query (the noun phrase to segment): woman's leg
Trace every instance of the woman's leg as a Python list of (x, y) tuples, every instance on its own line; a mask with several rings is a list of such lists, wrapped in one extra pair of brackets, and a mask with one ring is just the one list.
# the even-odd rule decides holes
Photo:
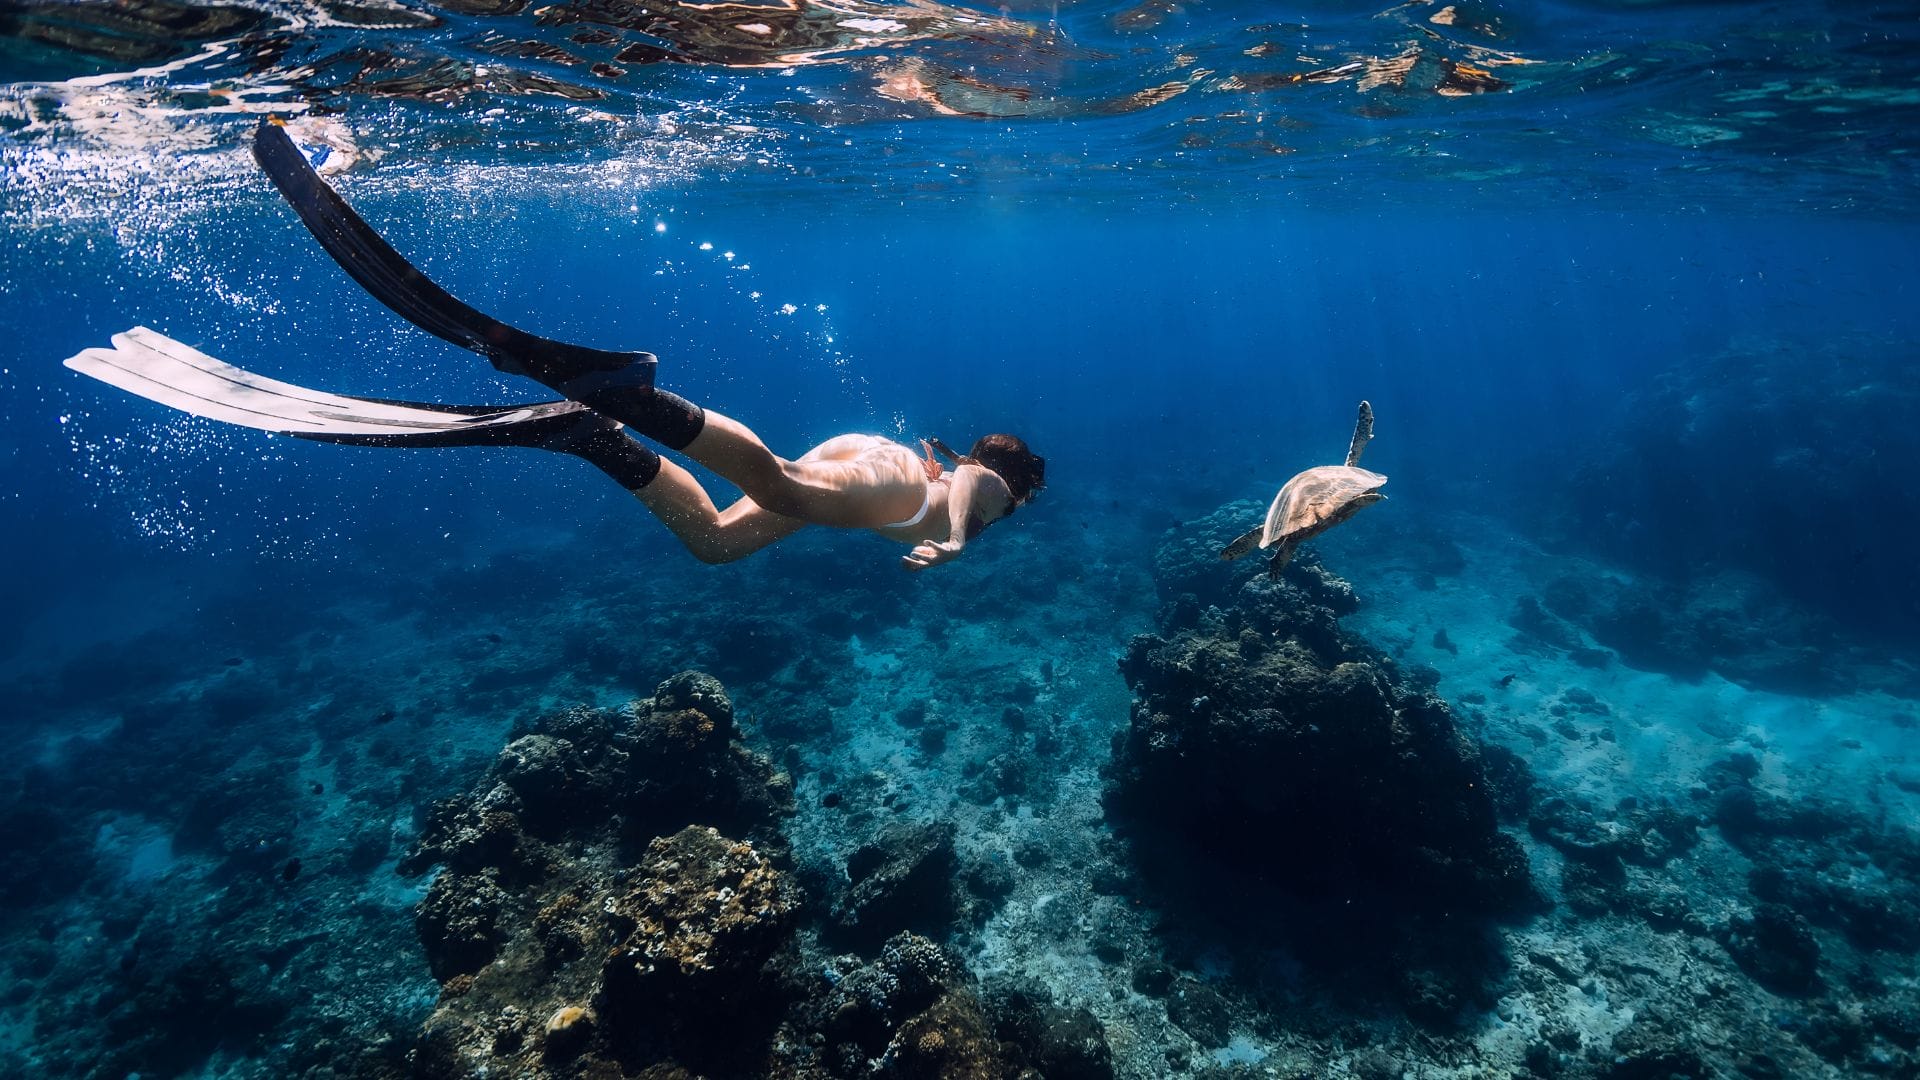
[(925, 494), (925, 476), (912, 453), (899, 446), (901, 456), (873, 453), (858, 460), (826, 459), (791, 461), (777, 457), (746, 425), (652, 385), (650, 362), (610, 371), (534, 371), (535, 377), (596, 412), (628, 426), (634, 433), (683, 453), (735, 484), (760, 506), (781, 515), (823, 525), (863, 528), (880, 526), (915, 514)]
[(697, 480), (681, 466), (665, 460), (641, 442), (628, 436), (617, 423), (585, 410), (556, 430), (535, 432), (528, 423), (516, 426), (517, 443), (572, 454), (593, 464), (641, 501), (697, 558), (706, 563), (722, 563), (742, 558), (803, 528), (806, 522), (768, 512), (745, 497), (721, 512)]
[[(688, 470), (657, 455), (604, 418), (589, 413), (591, 421), (534, 444), (584, 457), (626, 487), (698, 558), (709, 563), (727, 562), (746, 556), (813, 523), (867, 528), (911, 516), (926, 496), (925, 476), (911, 451), (876, 436), (842, 435), (810, 450), (795, 462), (773, 456), (749, 429), (719, 414), (710, 414), (713, 437), (705, 443), (706, 456), (688, 453), (732, 480), (749, 494), (722, 511)], [(760, 493), (797, 511), (789, 514), (762, 504)]]
[[(796, 461), (775, 456), (751, 429), (727, 416), (708, 409), (701, 431), (682, 449), (691, 458), (738, 486), (755, 504), (781, 515), (833, 527), (872, 528), (909, 517), (919, 509), (926, 492), (924, 474), (912, 452), (874, 436), (841, 436), (809, 451)], [(872, 452), (881, 447), (891, 447), (899, 453)]]
[(695, 557), (710, 565), (738, 560), (797, 532), (806, 526), (806, 520), (776, 514), (744, 496), (723, 511), (717, 508), (706, 491), (688, 471), (672, 461), (661, 460), (657, 475), (647, 485), (633, 490), (633, 494), (655, 515)]

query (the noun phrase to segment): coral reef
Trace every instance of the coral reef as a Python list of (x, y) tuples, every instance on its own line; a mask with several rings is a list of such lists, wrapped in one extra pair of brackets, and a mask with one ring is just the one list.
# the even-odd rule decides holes
[(1913, 388), (1908, 352), (1877, 341), (1799, 343), (1754, 341), (1676, 366), (1623, 403), (1616, 423), (1564, 487), (1560, 505), (1570, 541), (1677, 582), (1731, 567), (1750, 571), (1793, 600), (1845, 624), (1911, 637), (1920, 605), (1920, 585), (1897, 546), (1873, 542), (1875, 537), (1920, 526), (1920, 496), (1906, 479), (1912, 463), (1920, 460), (1920, 393)]
[[(686, 1061), (704, 1069), (754, 1071), (779, 1005), (779, 983), (769, 962), (788, 942), (796, 898), (785, 876), (749, 843), (726, 838), (707, 826), (689, 826), (670, 836), (655, 838), (636, 867), (608, 870), (597, 860), (556, 859), (551, 873), (491, 913), (500, 937), (496, 958), (470, 971), (443, 976), (442, 1000), (426, 1024), (413, 1056), (416, 1075), (470, 1076), (505, 1068), (528, 1069), (565, 1062), (574, 1069), (612, 1068), (629, 1075)], [(430, 956), (446, 945), (430, 937)]]
[[(1199, 610), (1179, 600), (1164, 610), (1162, 634), (1137, 636), (1119, 665), (1135, 696), (1129, 730), (1116, 741), (1110, 798), (1112, 820), (1135, 834), (1149, 877), (1189, 908), (1226, 879), (1297, 908), (1304, 924), (1344, 923), (1355, 941), (1393, 941), (1403, 971), (1441, 972), (1456, 965), (1422, 943), (1431, 919), (1469, 926), (1476, 918), (1522, 913), (1534, 900), (1526, 858), (1515, 839), (1499, 830), (1486, 769), (1442, 700), (1411, 685), (1384, 656), (1339, 628), (1338, 617), (1354, 603), (1350, 587), (1307, 558), (1290, 565), (1282, 582), (1244, 578), (1226, 605)], [(1238, 506), (1173, 535), (1156, 555), (1168, 594), (1195, 587), (1198, 565)], [(1437, 1018), (1456, 1013), (1461, 989), (1478, 978), (1445, 976), (1460, 985), (1437, 991), (1430, 980), (1402, 981), (1403, 1004)], [(1357, 945), (1316, 932), (1297, 935), (1291, 946), (1336, 968)], [(1404, 963), (1408, 952), (1426, 952), (1425, 965)]]
[(1085, 1009), (1063, 1009), (1038, 987), (1004, 985), (982, 989), (968, 973), (959, 956), (919, 934), (901, 933), (888, 940), (870, 963), (842, 955), (825, 961), (825, 983), (799, 1001), (787, 1028), (789, 1034), (819, 1048), (793, 1061), (793, 1076), (829, 1078), (881, 1077), (1004, 1080), (1036, 1075), (1074, 1080), (1106, 1080), (1113, 1076), (1112, 1054), (1102, 1027)]
[(730, 1014), (713, 1034), (722, 1037), (751, 1007), (759, 985), (755, 975), (787, 940), (796, 904), (785, 876), (750, 844), (728, 840), (710, 827), (691, 826), (672, 836), (654, 840), (636, 871), (636, 882), (622, 894), (610, 896), (601, 904), (616, 943), (604, 959), (604, 1015), (621, 1029), (629, 1032), (663, 1020), (682, 1029), (692, 1022), (713, 1028), (714, 1013)]
[[(847, 859), (847, 881), (811, 928), (807, 892), (789, 867), (781, 821), (790, 810), (786, 777), (734, 741), (730, 700), (715, 679), (684, 672), (624, 711), (576, 708), (549, 715), (513, 737), (473, 793), (442, 802), (405, 867), (444, 865), (419, 907), (417, 925), (442, 993), (409, 1057), (415, 1076), (452, 1078), (501, 1072), (609, 1076), (726, 1075), (825, 1079), (879, 1077), (1008, 1080), (1031, 1071), (1100, 1080), (1113, 1074), (1104, 1032), (1089, 1012), (1059, 1007), (1040, 989), (983, 997), (960, 958), (916, 929), (944, 937), (969, 901), (958, 883), (953, 824), (891, 825)], [(732, 822), (753, 839), (733, 839), (708, 824), (690, 823), (641, 843), (645, 823), (665, 821), (668, 809)], [(831, 953), (821, 946), (821, 934), (857, 953)]]
[[(939, 578), (875, 575), (826, 559), (784, 644), (756, 614), (759, 596), (817, 550), (729, 569), (635, 574), (610, 533), (565, 541), (581, 580), (554, 590), (552, 559), (494, 558), (419, 578), (418, 589), (287, 619), (218, 608), (202, 641), (247, 628), (212, 655), (144, 638), (36, 683), (20, 700), (42, 719), (9, 765), (0, 818), (13, 825), (0, 919), (0, 1072), (98, 1080), (139, 1075), (754, 1077), (835, 1080), (947, 1075), (1016, 1078), (1477, 1075), (1589, 1080), (1625, 1076), (1900, 1076), (1919, 1061), (1916, 713), (1897, 681), (1809, 700), (1750, 687), (1843, 688), (1852, 657), (1811, 684), (1793, 659), (1826, 631), (1747, 575), (1696, 577), (1684, 592), (1541, 549), (1500, 522), (1461, 515), (1411, 522), (1414, 500), (1303, 555), (1277, 585), (1214, 550), (1259, 514), (1246, 502), (1175, 530), (1148, 563), (1161, 512), (1122, 515), (1110, 531), (1040, 515)], [(705, 658), (745, 683), (680, 674), (629, 706), (636, 685)], [(1696, 630), (1720, 634), (1713, 653), (1684, 651)]]
[[(1858, 813), (1818, 797), (1790, 800), (1754, 788), (1750, 768), (1738, 757), (1712, 769), (1706, 781), (1713, 790), (1710, 818), (1728, 842), (1745, 854), (1754, 865), (1747, 879), (1752, 894), (1760, 903), (1781, 905), (1816, 926), (1837, 932), (1856, 949), (1910, 954), (1920, 950), (1920, 837), (1909, 831), (1887, 828)], [(1785, 922), (1776, 912), (1769, 923)]]
[[(533, 1069), (543, 1061), (603, 1060), (629, 1072), (684, 1060), (699, 1068), (747, 1068), (765, 1048), (750, 1033), (769, 1031), (779, 1011), (778, 979), (768, 964), (788, 940), (798, 895), (776, 863), (785, 848), (777, 824), (791, 809), (791, 781), (734, 739), (732, 702), (711, 676), (689, 671), (662, 682), (653, 695), (622, 710), (575, 708), (548, 715), (512, 738), (473, 793), (440, 803), (404, 868), (416, 871), (444, 863), (418, 910), (418, 932), (443, 993), (414, 1054), (416, 1072), (429, 1076), (464, 1076), (506, 1068)], [(695, 817), (723, 822), (759, 842), (731, 839)]]
[(1643, 581), (1630, 582), (1603, 574), (1565, 575), (1549, 583), (1540, 599), (1529, 596), (1517, 600), (1514, 627), (1540, 643), (1569, 652), (1588, 666), (1598, 666), (1582, 632), (1632, 666), (1695, 679), (1711, 670), (1744, 685), (1795, 693), (1832, 693), (1847, 687), (1851, 666), (1833, 662), (1847, 649), (1831, 620), (1787, 601), (1777, 590), (1750, 574), (1724, 571), (1700, 576), (1682, 585)]

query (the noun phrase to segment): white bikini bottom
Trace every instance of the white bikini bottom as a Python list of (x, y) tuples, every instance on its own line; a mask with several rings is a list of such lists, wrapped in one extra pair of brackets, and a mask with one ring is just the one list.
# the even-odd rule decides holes
[(917, 512), (909, 518), (898, 522), (886, 524), (881, 528), (894, 529), (905, 529), (917, 526), (926, 518), (931, 506), (931, 481), (923, 490), (923, 503)]

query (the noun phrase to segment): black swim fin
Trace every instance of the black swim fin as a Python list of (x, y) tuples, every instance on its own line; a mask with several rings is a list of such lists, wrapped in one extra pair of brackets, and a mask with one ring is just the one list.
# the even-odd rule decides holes
[[(424, 275), (386, 242), (321, 178), (276, 119), (268, 118), (255, 129), (253, 156), (311, 232), (335, 261), (378, 301), (423, 330), (484, 356), (502, 372), (530, 376), (575, 398), (591, 390), (615, 384), (630, 387), (651, 387), (657, 359), (647, 351), (616, 352), (552, 341), (509, 326), (460, 301)], [(579, 380), (583, 385), (577, 391), (567, 385)]]

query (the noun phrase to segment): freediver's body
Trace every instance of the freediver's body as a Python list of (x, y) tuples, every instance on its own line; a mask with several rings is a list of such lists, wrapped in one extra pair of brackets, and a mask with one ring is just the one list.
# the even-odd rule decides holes
[[(961, 457), (950, 471), (939, 465), (930, 448), (924, 458), (902, 445), (878, 436), (859, 434), (838, 435), (790, 461), (773, 454), (749, 428), (730, 418), (706, 409), (703, 430), (683, 449), (686, 455), (740, 487), (745, 495), (721, 510), (689, 471), (663, 458), (652, 481), (632, 492), (701, 562), (722, 563), (736, 560), (797, 532), (809, 524), (872, 530), (887, 538), (913, 546), (902, 565), (916, 572), (952, 560), (988, 525), (1006, 516), (1019, 503), (1007, 481), (972, 455)], [(976, 454), (990, 452), (976, 443)]]
[[(654, 386), (655, 356), (644, 352), (613, 352), (540, 338), (482, 314), (437, 286), (381, 238), (322, 178), (278, 123), (269, 117), (255, 132), (253, 155), (327, 253), (376, 299), (421, 329), (485, 356), (497, 370), (538, 380), (566, 400), (527, 406), (450, 407), (339, 396), (280, 383), (222, 363), (143, 327), (115, 337), (115, 350), (88, 349), (67, 364), (112, 384), (197, 415), (320, 441), (395, 447), (514, 445), (540, 448), (584, 458), (632, 492), (700, 561), (733, 562), (811, 525), (872, 530), (911, 547), (902, 564), (913, 572), (951, 561), (984, 529), (1033, 497), (1044, 485), (1044, 461), (1014, 435), (986, 435), (961, 456), (934, 439), (923, 459), (905, 446), (874, 435), (840, 435), (791, 460), (776, 456), (748, 426)], [(722, 510), (689, 471), (655, 452), (649, 442), (683, 454), (739, 487), (744, 496)], [(935, 447), (954, 464), (949, 473), (933, 455)]]

